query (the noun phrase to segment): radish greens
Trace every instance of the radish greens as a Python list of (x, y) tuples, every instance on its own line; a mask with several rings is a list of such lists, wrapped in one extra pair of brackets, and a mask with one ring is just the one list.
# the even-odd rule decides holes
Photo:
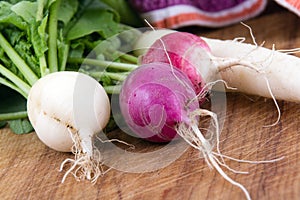
[[(25, 103), (31, 86), (38, 80), (46, 75), (58, 71), (78, 71), (82, 63), (82, 59), (100, 43), (114, 35), (128, 29), (128, 26), (120, 23), (120, 14), (114, 9), (119, 7), (118, 2), (122, 2), (123, 6), (127, 3), (126, 1), (110, 2), (109, 5), (105, 1), (97, 0), (49, 0), (23, 1), (9, 0), (0, 2), (0, 82), (1, 92), (7, 94), (12, 90), (20, 94)], [(19, 109), (15, 110), (0, 110), (0, 121), (2, 126), (8, 121), (13, 120), (18, 113), (22, 112), (18, 119), (26, 120), (27, 116), (26, 109)], [(103, 52), (99, 52), (98, 58), (102, 56), (106, 61), (110, 55)], [(129, 18), (133, 19), (130, 9), (128, 6), (125, 11)], [(131, 22), (131, 25), (139, 24), (139, 20), (137, 19)], [(7, 107), (6, 102), (1, 100), (1, 107)], [(100, 76), (99, 81), (103, 78), (105, 83), (109, 84), (104, 76)], [(21, 133), (29, 132), (33, 129), (24, 129)], [(17, 104), (18, 100), (12, 99), (12, 104)], [(3, 98), (9, 98), (6, 94)], [(123, 53), (117, 52), (118, 56)], [(111, 50), (115, 52), (117, 48)], [(9, 127), (13, 128), (14, 124)]]

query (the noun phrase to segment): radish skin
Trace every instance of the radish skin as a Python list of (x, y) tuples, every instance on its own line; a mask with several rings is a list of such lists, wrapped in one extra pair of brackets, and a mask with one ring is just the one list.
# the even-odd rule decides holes
[[(79, 179), (84, 178), (95, 181), (101, 173), (99, 166), (101, 162), (100, 152), (93, 146), (94, 135), (100, 132), (107, 125), (110, 115), (110, 105), (108, 96), (102, 86), (94, 79), (84, 74), (76, 72), (69, 72), (63, 71), (49, 74), (38, 80), (32, 87), (29, 93), (27, 104), (28, 117), (33, 126), (36, 133), (40, 140), (49, 147), (57, 151), (66, 152), (74, 152), (75, 159), (67, 159), (62, 165), (69, 161), (73, 163), (72, 167), (66, 173), (62, 181), (63, 182), (68, 174), (73, 170), (75, 170), (74, 176)], [(81, 172), (84, 174), (79, 174)]]
[[(204, 40), (197, 36), (193, 34), (180, 32), (174, 32), (160, 38), (162, 39), (154, 42), (145, 54), (141, 56), (141, 60), (142, 64), (157, 62), (169, 63), (186, 74), (192, 83), (195, 90), (197, 94), (202, 93), (206, 83), (211, 81), (210, 79), (211, 75), (207, 73), (210, 72), (209, 68), (206, 61), (210, 61), (209, 56), (210, 49)], [(202, 60), (201, 63), (194, 61), (196, 60)], [(188, 36), (188, 40), (186, 39)]]
[(222, 58), (234, 58), (246, 61), (256, 66), (262, 73), (257, 73), (256, 71), (248, 68), (241, 65), (237, 66), (231, 66), (230, 69), (220, 69), (221, 77), (230, 87), (234, 87), (238, 91), (249, 94), (263, 96), (271, 99), (271, 95), (266, 83), (266, 78), (269, 82), (271, 90), (275, 97), (277, 99), (295, 102), (300, 102), (300, 92), (299, 88), (300, 82), (299, 76), (300, 70), (300, 58), (273, 50), (262, 47), (235, 41), (224, 41), (216, 39), (211, 39), (202, 37), (209, 45), (214, 56)]
[(130, 73), (124, 82), (121, 89), (119, 101), (121, 110), (125, 121), (134, 133), (147, 140), (154, 142), (168, 142), (176, 138), (177, 132), (175, 128), (176, 124), (181, 123), (191, 124), (189, 117), (189, 112), (196, 110), (200, 106), (196, 98), (195, 100), (196, 94), (191, 83), (185, 74), (169, 65), (165, 63), (155, 62), (157, 63), (146, 64), (142, 65)]

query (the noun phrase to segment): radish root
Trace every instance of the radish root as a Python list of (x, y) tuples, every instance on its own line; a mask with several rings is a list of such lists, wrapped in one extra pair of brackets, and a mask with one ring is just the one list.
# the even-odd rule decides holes
[[(243, 185), (235, 181), (228, 176), (222, 169), (219, 165), (226, 166), (224, 162), (223, 157), (219, 149), (219, 129), (217, 115), (214, 113), (205, 109), (198, 109), (191, 113), (191, 120), (192, 118), (191, 124), (187, 125), (183, 123), (179, 124), (177, 128), (177, 133), (188, 143), (193, 147), (201, 152), (206, 162), (210, 168), (215, 168), (219, 173), (224, 178), (229, 182), (234, 185), (239, 187), (244, 193), (247, 199), (251, 199), (249, 193)], [(213, 121), (213, 125), (215, 129), (217, 144), (217, 155), (222, 159), (222, 163), (212, 152), (213, 147), (212, 143), (205, 138), (201, 132), (198, 127), (197, 116), (203, 117), (204, 116), (208, 116), (212, 117)], [(230, 168), (229, 166), (225, 168)]]
[(68, 158), (63, 161), (60, 167), (60, 171), (62, 171), (67, 162), (72, 164), (72, 165), (64, 175), (62, 180), (62, 184), (71, 172), (77, 181), (79, 181), (85, 179), (89, 180), (93, 183), (97, 182), (98, 177), (104, 174), (104, 170), (102, 167), (102, 159), (100, 151), (96, 148), (93, 147), (93, 149), (87, 150), (83, 149), (81, 139), (77, 130), (74, 134), (70, 128), (67, 128), (71, 135), (73, 143), (72, 152), (74, 155), (74, 159), (72, 159)]
[[(220, 72), (230, 69), (234, 67), (244, 67), (249, 68), (249, 69), (254, 71), (259, 74), (262, 74), (267, 86), (267, 88), (272, 99), (277, 110), (278, 114), (277, 118), (275, 122), (269, 125), (265, 125), (264, 127), (271, 127), (276, 125), (279, 123), (281, 116), (281, 111), (277, 102), (276, 98), (273, 93), (268, 79), (267, 78), (264, 71), (262, 69), (258, 69), (256, 66), (249, 62), (245, 61), (241, 61), (238, 59), (231, 59), (224, 61), (224, 59), (220, 59), (222, 63), (223, 64), (217, 64), (218, 68), (219, 73)], [(218, 62), (220, 62), (219, 60)]]
[[(243, 163), (258, 164), (271, 163), (279, 161), (285, 157), (282, 157), (275, 159), (263, 161), (258, 161), (244, 160), (238, 159), (225, 155), (220, 152), (219, 142), (220, 144), (220, 133), (217, 116), (216, 114), (208, 110), (204, 109), (198, 109), (191, 113), (190, 114), (191, 123), (189, 124), (182, 123), (178, 125), (176, 129), (178, 134), (189, 144), (194, 148), (200, 151), (209, 167), (216, 169), (219, 173), (224, 178), (229, 182), (234, 185), (240, 188), (244, 193), (247, 199), (250, 200), (251, 198), (249, 193), (245, 187), (241, 184), (235, 181), (228, 176), (223, 170), (221, 166), (225, 168), (234, 173), (241, 174), (247, 174), (250, 172), (243, 171), (239, 171), (231, 168), (225, 163), (225, 159), (227, 159)], [(213, 144), (214, 140), (205, 138), (201, 132), (197, 124), (198, 124), (199, 117), (203, 117), (208, 116), (212, 118), (212, 124), (214, 128), (214, 137), (216, 141), (216, 152), (213, 151)]]
[(279, 52), (287, 54), (293, 54), (300, 53), (300, 48), (295, 48), (291, 49), (284, 49), (276, 50)]
[[(267, 88), (272, 99), (277, 110), (278, 114), (277, 120), (273, 123), (269, 125), (265, 125), (264, 127), (270, 127), (274, 126), (279, 123), (281, 116), (281, 111), (278, 104), (275, 96), (274, 95), (270, 86), (269, 80), (267, 78), (265, 74), (264, 68), (259, 68), (255, 65), (252, 63), (248, 61), (243, 59), (229, 58), (220, 58), (212, 56), (213, 57), (213, 61), (216, 62), (216, 66), (218, 66), (218, 71), (221, 72), (236, 66), (242, 66), (250, 69), (254, 71), (259, 74), (263, 74), (267, 87)], [(252, 30), (250, 26), (242, 22), (241, 23), (241, 24), (248, 28), (253, 42), (256, 47), (256, 48), (249, 52), (246, 56), (250, 54), (258, 48), (263, 46), (265, 42), (264, 42), (260, 45), (257, 44), (255, 37)], [(275, 50), (275, 45), (273, 44), (272, 48), (272, 52), (267, 60), (269, 60), (269, 62), (271, 62), (273, 58)], [(300, 52), (300, 47), (295, 49), (290, 50), (292, 51), (284, 50), (288, 53), (294, 53), (298, 51)], [(265, 68), (270, 65), (266, 64)], [(235, 41), (240, 39), (241, 38), (237, 38)], [(262, 61), (266, 63), (266, 60)], [(242, 42), (244, 41), (242, 37)]]

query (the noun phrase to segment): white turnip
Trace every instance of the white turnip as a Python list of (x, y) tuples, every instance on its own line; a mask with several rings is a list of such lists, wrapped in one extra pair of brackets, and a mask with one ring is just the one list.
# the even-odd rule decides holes
[(75, 170), (74, 175), (78, 178), (86, 178), (95, 181), (101, 173), (99, 166), (101, 162), (100, 152), (94, 147), (93, 142), (95, 135), (101, 131), (106, 125), (110, 116), (110, 106), (109, 99), (104, 89), (97, 81), (90, 77), (81, 73), (75, 72), (68, 72), (56, 72), (45, 76), (37, 81), (32, 87), (29, 93), (27, 105), (28, 116), (34, 128), (36, 133), (41, 141), (54, 150), (65, 152), (73, 152), (75, 155), (75, 159), (68, 159), (63, 163), (62, 168), (65, 162), (71, 161), (73, 164), (70, 169), (65, 175), (63, 179), (73, 170)]

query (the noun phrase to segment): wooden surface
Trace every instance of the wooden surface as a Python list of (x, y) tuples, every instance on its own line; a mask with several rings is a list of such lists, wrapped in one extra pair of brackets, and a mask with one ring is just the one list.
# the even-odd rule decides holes
[[(77, 182), (70, 175), (62, 185), (61, 181), (64, 173), (59, 171), (60, 164), (66, 158), (70, 157), (70, 154), (56, 152), (43, 145), (34, 133), (25, 135), (14, 135), (7, 127), (0, 131), (0, 199), (194, 199), (200, 200), (209, 199), (244, 199), (244, 195), (241, 190), (226, 181), (214, 170), (210, 170), (196, 150), (189, 148), (175, 161), (166, 167), (153, 172), (139, 173), (129, 173), (113, 169), (109, 171), (94, 184), (87, 182)], [(266, 160), (285, 156), (284, 160), (268, 164), (245, 164), (227, 160), (228, 165), (235, 169), (250, 172), (246, 175), (236, 174), (226, 171), (230, 177), (244, 185), (249, 191), (253, 199), (265, 200), (270, 199), (300, 199), (300, 104), (279, 101), (279, 105), (282, 112), (281, 121), (275, 126), (267, 128), (263, 127), (274, 122), (277, 118), (277, 113), (272, 101), (261, 98), (254, 98), (240, 94), (227, 94), (227, 104), (226, 119), (222, 130), (220, 146), (222, 153), (239, 159)], [(266, 46), (270, 47), (275, 42), (277, 49), (300, 47), (300, 19), (285, 10), (275, 6), (273, 10), (268, 9), (265, 14), (247, 22), (252, 28), (258, 42), (266, 41)], [(190, 31), (197, 32), (202, 32), (205, 36), (223, 39), (230, 39), (241, 36), (249, 37), (248, 29), (238, 24), (225, 28), (214, 30), (191, 28)], [(145, 142), (140, 142), (139, 146), (149, 150), (156, 148), (158, 146)]]

